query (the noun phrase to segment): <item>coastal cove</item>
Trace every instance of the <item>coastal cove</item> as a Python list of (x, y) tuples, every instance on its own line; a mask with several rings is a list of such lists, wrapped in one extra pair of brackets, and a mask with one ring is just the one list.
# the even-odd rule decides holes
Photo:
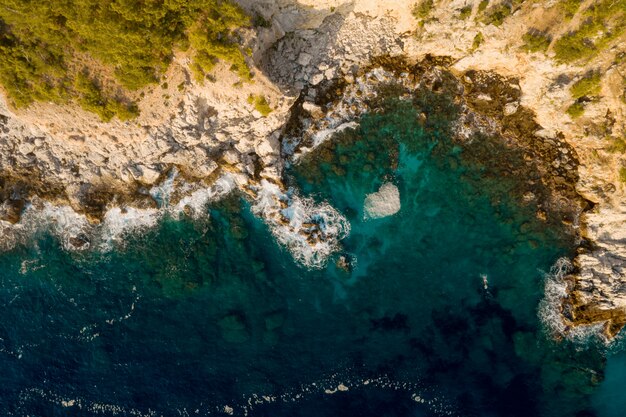
[[(253, 205), (236, 193), (209, 205), (201, 218), (163, 216), (154, 227), (125, 235), (111, 251), (66, 252), (56, 237), (46, 232), (0, 256), (2, 287), (2, 329), (2, 413), (8, 415), (224, 415), (283, 416), (344, 415), (613, 416), (611, 408), (597, 399), (613, 395), (602, 388), (606, 368), (607, 378), (619, 378), (619, 356), (606, 362), (604, 342), (592, 335), (581, 341), (555, 340), (541, 312), (545, 283), (558, 259), (575, 255), (576, 239), (563, 223), (547, 224), (537, 216), (533, 205), (523, 205), (524, 178), (503, 175), (497, 159), (480, 163), (476, 157), (484, 146), (499, 148), (508, 159), (499, 137), (484, 136), (463, 146), (453, 140), (452, 128), (460, 110), (447, 92), (415, 91), (413, 100), (398, 86), (372, 104), (376, 110), (362, 115), (357, 126), (331, 137), (286, 170), (286, 179), (303, 197), (329, 203), (350, 222), (350, 233), (321, 268), (303, 268), (254, 213)], [(396, 186), (399, 196), (399, 212), (384, 217), (365, 219), (364, 200), (386, 183)]]
[(625, 417), (626, 409), (626, 0), (58, 0), (43, 2), (0, 0), (0, 417), (169, 417), (216, 416), (273, 417)]

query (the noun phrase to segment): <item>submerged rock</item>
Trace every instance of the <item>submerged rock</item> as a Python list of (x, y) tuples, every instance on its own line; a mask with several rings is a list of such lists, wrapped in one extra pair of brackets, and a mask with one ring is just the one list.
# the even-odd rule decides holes
[(380, 187), (379, 191), (366, 196), (364, 204), (364, 220), (388, 217), (398, 212), (401, 207), (399, 190), (394, 184), (386, 183)]

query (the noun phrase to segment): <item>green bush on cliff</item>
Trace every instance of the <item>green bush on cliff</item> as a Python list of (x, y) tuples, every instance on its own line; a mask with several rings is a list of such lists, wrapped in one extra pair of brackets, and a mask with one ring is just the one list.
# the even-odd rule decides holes
[(423, 19), (427, 17), (430, 13), (434, 7), (434, 0), (420, 0), (420, 2), (416, 4), (413, 8), (412, 13), (416, 19)]
[[(167, 69), (175, 49), (184, 50), (190, 47), (194, 62), (204, 73), (208, 72), (217, 60), (228, 61), (242, 78), (249, 79), (250, 74), (234, 33), (235, 29), (249, 24), (249, 19), (239, 7), (225, 0), (48, 0), (44, 1), (0, 0), (0, 52), (3, 58), (0, 62), (0, 81), (14, 106), (23, 107), (35, 101), (52, 101), (62, 103), (74, 100), (90, 111), (97, 113), (105, 120), (110, 119), (111, 113), (123, 119), (138, 114), (128, 98), (132, 91), (156, 82)], [(99, 90), (100, 98), (79, 77), (85, 67), (89, 67), (92, 78)]]
[(622, 183), (626, 183), (626, 167), (621, 167), (619, 171), (619, 178)]
[(599, 0), (582, 12), (584, 19), (577, 29), (566, 34), (556, 41), (554, 45), (555, 57), (559, 62), (571, 62), (583, 59), (589, 59), (595, 56), (623, 33), (626, 28), (626, 0)]
[(607, 149), (609, 152), (614, 153), (622, 153), (620, 154), (626, 153), (626, 136), (623, 138), (611, 138), (611, 142)]
[(483, 32), (478, 32), (475, 36), (473, 40), (471, 51), (474, 51), (480, 47), (480, 46), (484, 41), (484, 35), (481, 33)]
[(573, 118), (577, 118), (581, 116), (584, 112), (584, 104), (580, 102), (576, 102), (567, 108), (566, 112)]
[(489, 9), (483, 21), (486, 25), (492, 24), (495, 26), (499, 26), (503, 24), (505, 18), (512, 14), (513, 9), (511, 4), (505, 3), (501, 3)]
[(563, 11), (564, 13), (566, 18), (570, 19), (575, 15), (583, 1), (581, 0), (562, 0), (558, 5)]
[(459, 16), (458, 14), (459, 19), (465, 20), (466, 19), (471, 15), (472, 11), (472, 7), (470, 4), (459, 9)]
[(259, 113), (264, 117), (268, 116), (272, 111), (270, 106), (266, 99), (264, 95), (250, 95), (248, 98), (248, 103), (252, 104)]
[(552, 39), (550, 35), (544, 32), (534, 29), (530, 29), (527, 33), (523, 35), (522, 39), (524, 42), (523, 50), (524, 49), (530, 52), (543, 52), (547, 50), (550, 44)]
[(598, 71), (588, 73), (582, 78), (574, 83), (570, 88), (571, 93), (573, 98), (578, 99), (584, 97), (590, 97), (599, 94), (600, 88), (601, 75)]

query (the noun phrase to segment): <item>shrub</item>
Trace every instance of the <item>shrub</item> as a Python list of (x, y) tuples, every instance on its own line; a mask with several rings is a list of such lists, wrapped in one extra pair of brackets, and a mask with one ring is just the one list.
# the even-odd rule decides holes
[(565, 111), (574, 119), (580, 117), (584, 112), (584, 104), (580, 102), (577, 102), (568, 107), (569, 108)]
[(471, 50), (473, 51), (480, 47), (480, 46), (484, 41), (484, 37), (482, 33), (483, 32), (478, 32), (475, 36), (473, 41)]
[(135, 103), (126, 103), (122, 100), (116, 97), (112, 98), (105, 96), (97, 80), (90, 78), (86, 72), (81, 72), (77, 74), (75, 81), (75, 92), (78, 96), (77, 100), (81, 107), (86, 110), (97, 114), (104, 122), (109, 121), (115, 116), (124, 121), (133, 119), (139, 115), (139, 109)]
[(465, 6), (459, 10), (459, 14), (458, 17), (463, 20), (467, 19), (471, 14), (472, 10), (472, 6), (470, 5), (466, 6)]
[[(249, 19), (238, 6), (225, 0), (49, 0), (43, 1), (1, 0), (0, 21), (0, 82), (4, 87), (11, 102), (17, 107), (26, 106), (36, 100), (54, 101), (62, 103), (73, 100), (97, 113), (104, 119), (109, 118), (111, 112), (124, 118), (138, 113), (126, 98), (110, 99), (121, 91), (121, 96), (156, 82), (166, 70), (172, 58), (174, 49), (184, 50), (193, 46), (194, 65), (205, 73), (217, 59), (230, 62), (237, 73), (247, 80), (251, 76), (235, 35), (236, 28), (249, 25)], [(102, 97), (108, 97), (110, 108), (106, 110), (96, 92), (79, 75), (85, 63), (91, 68), (105, 67), (109, 71), (96, 71), (90, 76), (99, 90), (107, 88), (111, 91), (99, 91)], [(113, 73), (114, 79), (96, 75)]]
[(574, 83), (570, 88), (570, 92), (575, 99), (597, 95), (600, 91), (600, 87), (601, 75), (599, 72), (590, 72), (582, 78)]
[(247, 98), (249, 103), (254, 105), (254, 108), (264, 117), (268, 116), (272, 111), (270, 106), (266, 99), (264, 95), (251, 95)]
[(422, 0), (414, 6), (412, 12), (415, 18), (419, 19), (423, 19), (427, 17), (430, 13), (434, 7), (434, 0)]
[(486, 25), (492, 24), (495, 26), (500, 26), (504, 22), (505, 18), (512, 14), (512, 5), (505, 3), (500, 4), (495, 6), (490, 9), (483, 20)]
[(621, 167), (619, 171), (619, 178), (622, 183), (626, 183), (626, 167)]
[(622, 154), (626, 152), (626, 136), (624, 139), (620, 138), (612, 138), (612, 141), (607, 150), (612, 153), (620, 153)]
[(581, 4), (582, 4), (582, 0), (562, 0), (558, 5), (563, 11), (564, 13), (566, 18), (571, 19), (579, 9)]
[(521, 38), (524, 42), (524, 49), (530, 52), (543, 52), (547, 50), (550, 44), (552, 39), (550, 35), (544, 32), (535, 29), (531, 29)]
[(589, 59), (595, 56), (623, 33), (626, 28), (626, 0), (600, 0), (585, 10), (583, 14), (585, 18), (582, 24), (575, 30), (568, 33), (556, 41), (554, 46), (555, 58), (561, 62), (571, 62), (582, 59)]
[(478, 7), (478, 12), (483, 12), (487, 7), (489, 3), (489, 0), (481, 0)]
[(572, 62), (587, 57), (591, 57), (597, 53), (597, 48), (591, 38), (602, 27), (589, 20), (577, 30), (566, 34), (556, 41), (554, 47), (555, 57), (557, 61), (564, 62)]

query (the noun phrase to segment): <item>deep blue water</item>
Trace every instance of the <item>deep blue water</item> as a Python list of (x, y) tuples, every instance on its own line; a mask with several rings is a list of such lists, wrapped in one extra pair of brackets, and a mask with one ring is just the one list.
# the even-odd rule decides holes
[[(514, 178), (501, 177), (449, 140), (449, 123), (453, 111), (422, 126), (412, 105), (395, 101), (383, 111), (365, 116), (358, 130), (344, 133), (286, 173), (291, 183), (307, 195), (329, 202), (348, 217), (353, 230), (336, 257), (323, 270), (309, 270), (295, 263), (286, 250), (277, 244), (264, 223), (252, 215), (248, 203), (237, 195), (209, 206), (204, 221), (164, 219), (156, 229), (127, 238), (125, 244), (108, 253), (67, 253), (52, 235), (37, 236), (30, 244), (0, 255), (0, 415), (28, 416), (153, 415), (222, 415), (231, 408), (234, 415), (269, 416), (610, 416), (625, 416), (626, 356), (617, 348), (610, 352), (592, 339), (584, 344), (553, 340), (538, 319), (537, 310), (543, 295), (544, 275), (559, 257), (572, 255), (575, 241), (556, 225), (547, 225), (536, 218), (533, 207), (521, 203)], [(392, 217), (363, 221), (364, 196), (377, 190), (385, 181), (397, 185), (401, 195), (401, 210)], [(340, 255), (352, 261), (352, 271), (346, 271), (335, 264)]]

